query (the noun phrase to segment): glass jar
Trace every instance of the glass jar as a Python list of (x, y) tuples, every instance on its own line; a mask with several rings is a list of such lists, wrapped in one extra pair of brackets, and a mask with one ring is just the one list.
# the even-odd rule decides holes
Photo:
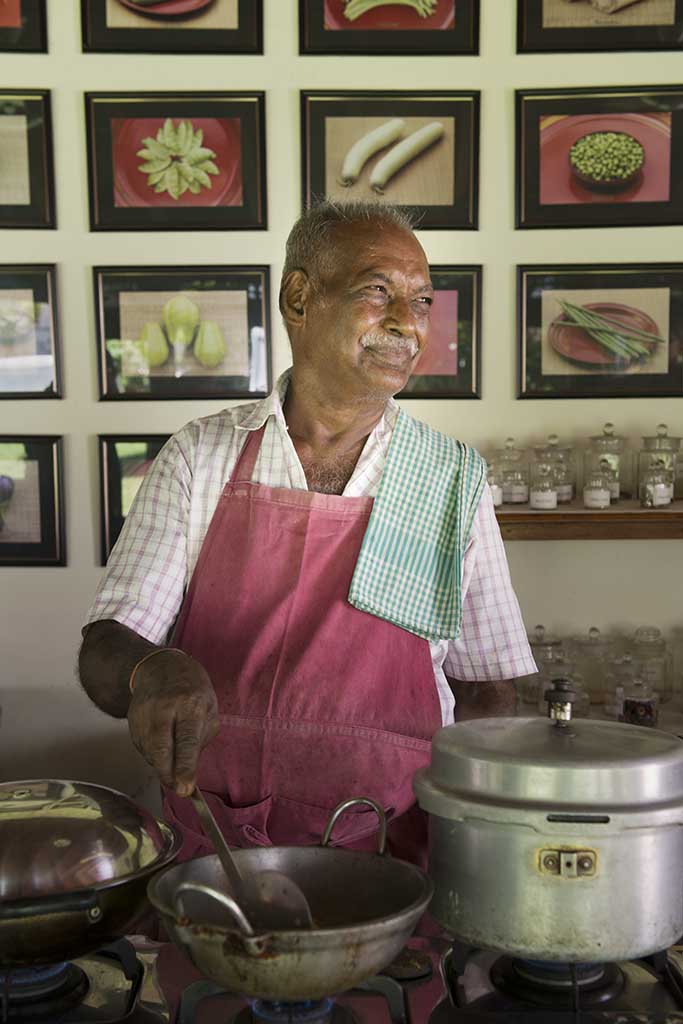
[(534, 446), (534, 457), (538, 463), (548, 463), (552, 466), (558, 504), (566, 504), (573, 500), (575, 492), (574, 450), (572, 446), (560, 445), (558, 434), (549, 434), (545, 444)]
[(650, 463), (641, 475), (639, 482), (639, 500), (642, 508), (658, 508), (670, 505), (674, 495), (674, 471), (668, 468), (665, 460), (658, 458)]
[(577, 670), (583, 678), (585, 687), (589, 694), (591, 703), (597, 703), (604, 704), (607, 686), (606, 675), (608, 662), (619, 653), (619, 643), (616, 637), (608, 636), (595, 627), (591, 627), (586, 634), (578, 635), (572, 638), (568, 645), (568, 656), (575, 662)]
[(607, 716), (618, 719), (623, 707), (624, 691), (637, 675), (636, 668), (631, 654), (627, 652), (609, 659), (606, 672), (606, 688), (604, 709)]
[(502, 478), (503, 498), (503, 504), (516, 504), (527, 503), (529, 499), (529, 468), (525, 450), (515, 447), (514, 438), (508, 437), (505, 442), (504, 448), (496, 451), (496, 461)]
[(584, 685), (584, 681), (576, 666), (564, 653), (560, 652), (551, 662), (545, 662), (539, 675), (537, 691), (537, 709), (540, 714), (547, 715), (548, 711), (548, 704), (545, 698), (546, 691), (551, 688), (554, 680), (558, 678), (565, 678), (570, 680), (575, 694), (575, 698), (572, 704), (572, 717), (589, 717), (590, 711), (590, 697)]
[(652, 688), (647, 681), (643, 680), (636, 676), (624, 689), (624, 695), (623, 708), (619, 720), (626, 723), (650, 727), (657, 727), (659, 696)]
[(614, 424), (608, 422), (603, 425), (603, 433), (599, 435), (593, 435), (589, 438), (590, 444), (584, 456), (584, 473), (586, 477), (594, 470), (600, 467), (602, 461), (607, 461), (610, 467), (616, 474), (616, 481), (613, 487), (611, 497), (613, 502), (623, 498), (630, 498), (633, 494), (632, 454), (627, 445), (627, 441), (625, 437), (614, 434)]
[(649, 469), (653, 468), (659, 471), (664, 470), (670, 475), (670, 479), (673, 486), (672, 497), (683, 497), (683, 460), (680, 455), (681, 437), (668, 436), (668, 426), (661, 423), (656, 428), (656, 436), (643, 436), (642, 440), (643, 444), (638, 457), (638, 488), (642, 505), (643, 482), (646, 474)]
[(672, 698), (672, 678), (673, 674), (672, 655), (660, 630), (652, 626), (642, 626), (637, 629), (628, 645), (628, 649), (632, 658), (636, 674), (647, 683), (657, 692), (661, 701), (666, 702)]
[(553, 467), (551, 463), (540, 462), (532, 465), (530, 472), (530, 490), (529, 501), (530, 507), (534, 509), (545, 510), (557, 508), (558, 498)]
[(500, 507), (503, 502), (503, 496), (502, 477), (498, 469), (494, 464), (489, 464), (487, 474), (487, 480), (491, 494), (494, 507)]
[(563, 651), (561, 639), (548, 633), (543, 625), (535, 625), (533, 632), (528, 637), (533, 656), (539, 671), (517, 679), (517, 691), (521, 704), (535, 704), (537, 700), (538, 684), (543, 665), (562, 655)]
[(598, 467), (589, 473), (584, 481), (583, 494), (583, 503), (585, 508), (594, 509), (604, 509), (610, 507), (612, 490), (613, 470), (608, 473)]

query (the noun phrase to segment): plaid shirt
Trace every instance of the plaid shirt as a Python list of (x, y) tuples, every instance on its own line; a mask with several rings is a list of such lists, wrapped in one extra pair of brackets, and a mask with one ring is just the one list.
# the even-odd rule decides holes
[[(141, 486), (108, 563), (86, 623), (113, 618), (155, 644), (163, 644), (171, 633), (222, 489), (229, 478), (248, 433), (267, 423), (253, 475), (254, 481), (272, 487), (307, 489), (306, 478), (286, 426), (282, 405), (289, 377), (285, 372), (265, 400), (224, 410), (217, 414), (190, 422), (166, 443)], [(463, 605), (462, 630), (457, 640), (429, 642), (444, 725), (453, 722), (454, 700), (445, 675), (461, 681), (482, 681), (512, 678), (536, 672), (516, 596), (511, 585), (507, 561), (489, 490), (486, 486), (474, 519), (464, 559), (461, 585)], [(350, 497), (376, 496), (399, 406), (390, 399), (383, 416), (370, 435), (343, 494)]]

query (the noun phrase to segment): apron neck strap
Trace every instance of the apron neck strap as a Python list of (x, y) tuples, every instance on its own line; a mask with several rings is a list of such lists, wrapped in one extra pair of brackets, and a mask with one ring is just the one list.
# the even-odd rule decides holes
[(253, 473), (263, 437), (265, 432), (266, 422), (263, 426), (255, 430), (249, 431), (248, 437), (242, 449), (232, 472), (230, 482), (233, 483), (249, 483), (252, 481)]

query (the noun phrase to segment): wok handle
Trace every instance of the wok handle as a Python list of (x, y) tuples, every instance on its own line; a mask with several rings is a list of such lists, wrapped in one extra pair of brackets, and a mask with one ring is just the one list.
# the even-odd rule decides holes
[(329, 845), (334, 827), (342, 814), (351, 807), (360, 804), (369, 806), (377, 815), (379, 822), (378, 854), (382, 856), (386, 854), (387, 828), (386, 816), (382, 806), (370, 798), (361, 797), (359, 798), (350, 798), (342, 802), (334, 809), (326, 826), (321, 841), (321, 846), (325, 847)]
[(222, 905), (233, 917), (245, 936), (251, 937), (255, 936), (255, 931), (246, 917), (242, 909), (232, 897), (201, 883), (183, 882), (178, 885), (174, 895), (176, 913), (178, 917), (186, 916), (184, 911), (183, 904), (184, 895), (189, 892), (202, 894), (209, 897)]
[(49, 916), (73, 913), (85, 913), (90, 923), (97, 923), (102, 918), (102, 911), (98, 902), (98, 894), (96, 890), (85, 890), (78, 892), (66, 892), (38, 898), (27, 898), (4, 901), (0, 901), (0, 921), (45, 916)]

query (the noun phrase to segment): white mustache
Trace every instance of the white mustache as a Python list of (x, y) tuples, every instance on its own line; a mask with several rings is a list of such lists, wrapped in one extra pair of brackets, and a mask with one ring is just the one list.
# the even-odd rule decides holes
[(414, 338), (399, 337), (382, 331), (373, 330), (368, 332), (361, 337), (360, 342), (362, 347), (372, 349), (379, 352), (408, 353), (412, 359), (418, 353), (418, 344)]

